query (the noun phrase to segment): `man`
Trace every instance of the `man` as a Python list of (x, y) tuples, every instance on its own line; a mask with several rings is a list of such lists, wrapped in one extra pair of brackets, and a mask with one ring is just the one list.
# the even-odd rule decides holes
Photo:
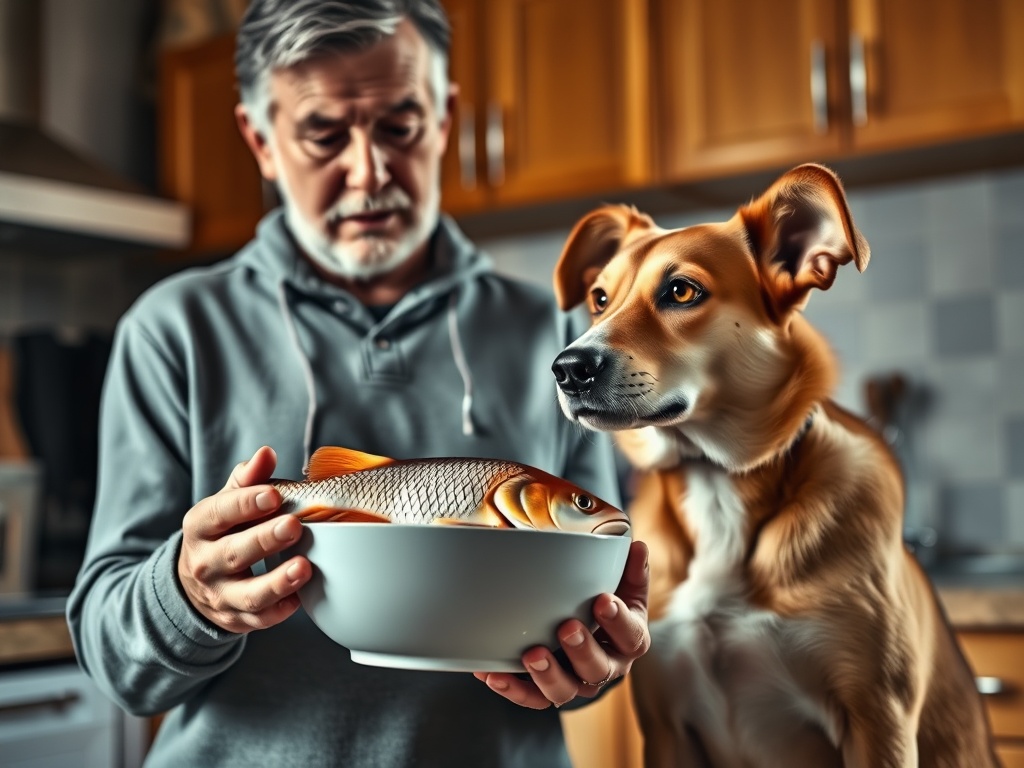
[(238, 35), (239, 125), (265, 177), (278, 185), (284, 205), (261, 221), (255, 240), (231, 260), (171, 277), (143, 296), (119, 323), (102, 406), (100, 480), (88, 551), (67, 611), (82, 667), (124, 708), (139, 715), (168, 711), (148, 760), (153, 766), (461, 766), (533, 768), (568, 765), (556, 705), (592, 698), (648, 648), (646, 549), (635, 542), (617, 595), (600, 595), (594, 604), (597, 633), (571, 618), (557, 632), (571, 670), (558, 663), (549, 648), (531, 648), (523, 656), (529, 675), (416, 672), (357, 666), (298, 610), (297, 590), (312, 576), (309, 561), (297, 556), (266, 572), (263, 560), (296, 542), (302, 525), (292, 517), (274, 515), (281, 498), (266, 482), (272, 476), (297, 478), (318, 445), (335, 444), (399, 458), (451, 455), (501, 457), (539, 466), (615, 503), (614, 470), (609, 444), (576, 431), (559, 414), (548, 366), (575, 332), (545, 292), (497, 276), (439, 209), (439, 170), (457, 90), (446, 79), (448, 23), (436, 0), (253, 0)]

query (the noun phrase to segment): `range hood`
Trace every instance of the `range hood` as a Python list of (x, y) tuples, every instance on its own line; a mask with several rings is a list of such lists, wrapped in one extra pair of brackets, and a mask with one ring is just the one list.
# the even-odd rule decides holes
[(190, 238), (190, 215), (186, 205), (151, 195), (135, 184), (98, 165), (53, 138), (41, 127), (41, 55), (42, 45), (41, 2), (37, 0), (0, 0), (0, 248), (32, 253), (42, 251), (79, 251), (83, 249), (127, 247), (184, 248)]

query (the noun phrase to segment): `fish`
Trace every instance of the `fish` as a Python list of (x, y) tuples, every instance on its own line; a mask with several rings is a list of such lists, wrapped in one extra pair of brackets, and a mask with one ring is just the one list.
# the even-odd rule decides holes
[(304, 522), (362, 522), (412, 524), (428, 524), (565, 531), (610, 535), (628, 535), (631, 527), (626, 513), (568, 481), (531, 466), (507, 460), (472, 458), (429, 458), (398, 460), (337, 446), (324, 446), (313, 452), (303, 480), (270, 479), (282, 498), (280, 514), (292, 514)]

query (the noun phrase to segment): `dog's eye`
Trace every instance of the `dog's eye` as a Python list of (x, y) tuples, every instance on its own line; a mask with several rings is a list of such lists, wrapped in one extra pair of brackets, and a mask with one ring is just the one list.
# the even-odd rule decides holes
[(676, 279), (671, 282), (669, 286), (669, 294), (673, 303), (683, 305), (687, 305), (695, 303), (703, 297), (704, 291), (697, 285), (689, 281), (680, 279)]
[(608, 302), (608, 296), (605, 291), (599, 288), (595, 288), (591, 290), (590, 295), (591, 309), (594, 314), (599, 314), (603, 312), (607, 306)]

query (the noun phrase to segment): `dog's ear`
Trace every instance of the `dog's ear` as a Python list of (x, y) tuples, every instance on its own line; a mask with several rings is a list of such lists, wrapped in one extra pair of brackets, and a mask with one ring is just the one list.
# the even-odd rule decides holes
[(826, 290), (833, 284), (838, 267), (853, 261), (861, 273), (866, 267), (870, 257), (869, 246), (854, 224), (840, 179), (828, 168), (815, 164), (805, 164), (792, 169), (779, 178), (763, 195), (737, 211), (745, 226), (756, 257), (764, 285), (779, 318), (806, 305), (811, 288)]
[(605, 264), (624, 246), (636, 237), (654, 228), (656, 224), (646, 215), (641, 213), (631, 206), (619, 205), (607, 205), (590, 212), (578, 221), (569, 236), (554, 270), (554, 291), (559, 304), (563, 310), (571, 309), (581, 302), (590, 286)]

